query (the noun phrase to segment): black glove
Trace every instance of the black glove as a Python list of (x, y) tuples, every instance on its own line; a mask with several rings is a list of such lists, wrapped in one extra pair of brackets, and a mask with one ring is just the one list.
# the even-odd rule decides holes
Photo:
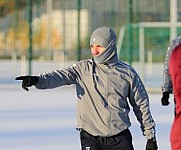
[(169, 95), (170, 93), (166, 91), (164, 92), (163, 93), (163, 97), (162, 95), (161, 102), (164, 107), (165, 106), (169, 105)]
[(29, 91), (28, 87), (32, 87), (30, 86), (35, 85), (38, 83), (39, 78), (36, 76), (32, 76), (26, 75), (28, 76), (20, 76), (15, 78), (15, 80), (23, 80), (22, 83), (22, 88), (26, 90), (27, 91)]
[(148, 139), (146, 146), (146, 150), (157, 150), (158, 148), (156, 139), (152, 138), (153, 139)]

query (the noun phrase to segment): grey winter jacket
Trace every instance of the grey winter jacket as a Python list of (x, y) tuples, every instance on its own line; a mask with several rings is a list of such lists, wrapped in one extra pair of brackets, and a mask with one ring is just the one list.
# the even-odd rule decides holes
[(151, 115), (149, 105), (149, 99), (147, 93), (143, 84), (136, 72), (132, 67), (116, 59), (109, 64), (102, 64), (95, 62), (91, 59), (81, 61), (74, 64), (67, 68), (61, 70), (57, 70), (50, 73), (46, 73), (39, 75), (39, 81), (35, 88), (42, 89), (47, 89), (54, 88), (65, 85), (69, 85), (73, 84), (76, 86), (77, 98), (77, 128), (86, 130), (86, 131), (95, 136), (107, 136), (107, 137), (115, 135), (123, 131), (131, 126), (130, 117), (129, 119), (130, 104), (133, 108), (133, 110), (141, 126), (144, 135), (149, 139), (155, 136), (155, 124)]
[(173, 88), (170, 74), (169, 73), (169, 69), (168, 67), (169, 63), (169, 59), (172, 52), (175, 48), (176, 47), (181, 44), (181, 36), (178, 37), (172, 40), (170, 45), (169, 46), (167, 50), (164, 64), (163, 77), (163, 82), (161, 86), (163, 92), (167, 91), (168, 92), (173, 93)]

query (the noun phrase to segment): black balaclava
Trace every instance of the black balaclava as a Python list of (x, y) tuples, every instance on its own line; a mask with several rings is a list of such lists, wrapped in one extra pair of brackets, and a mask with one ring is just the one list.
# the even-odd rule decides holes
[(117, 62), (118, 60), (116, 46), (116, 35), (115, 33), (111, 28), (103, 26), (104, 27), (100, 27), (95, 30), (92, 34), (90, 40), (90, 45), (93, 44), (99, 45), (106, 48), (106, 49), (102, 54), (98, 56), (94, 56), (95, 63), (96, 62), (103, 64), (109, 64)]

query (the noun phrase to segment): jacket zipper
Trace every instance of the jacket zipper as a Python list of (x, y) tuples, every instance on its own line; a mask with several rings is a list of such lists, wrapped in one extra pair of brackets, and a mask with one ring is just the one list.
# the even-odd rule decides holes
[[(109, 110), (109, 103), (108, 99), (109, 93), (109, 66), (106, 66), (107, 74), (107, 82), (106, 95), (107, 105), (108, 103), (107, 107), (109, 114), (108, 128), (108, 130), (110, 133), (111, 135), (111, 112)], [(105, 145), (107, 145), (107, 141), (106, 140), (108, 139), (105, 139)]]

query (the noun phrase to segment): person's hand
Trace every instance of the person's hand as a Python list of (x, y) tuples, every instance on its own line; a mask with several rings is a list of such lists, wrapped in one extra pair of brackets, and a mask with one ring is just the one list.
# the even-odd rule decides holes
[(161, 102), (164, 107), (165, 106), (169, 105), (169, 95), (170, 93), (166, 91), (164, 92), (163, 93), (163, 97), (162, 95)]
[(157, 150), (158, 148), (156, 139), (152, 138), (153, 139), (148, 139), (147, 142), (146, 146), (146, 150)]
[(32, 87), (30, 86), (35, 85), (38, 83), (39, 78), (36, 76), (32, 76), (26, 75), (28, 76), (20, 76), (15, 78), (15, 80), (22, 80), (22, 88), (27, 91), (29, 91), (28, 87)]

